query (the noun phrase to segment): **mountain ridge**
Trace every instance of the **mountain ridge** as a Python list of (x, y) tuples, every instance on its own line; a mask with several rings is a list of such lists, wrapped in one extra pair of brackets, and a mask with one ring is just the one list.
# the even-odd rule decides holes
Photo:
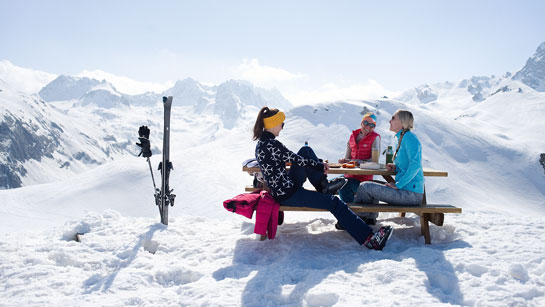
[[(59, 76), (44, 86), (41, 92), (49, 101), (36, 94), (26, 94), (10, 89), (6, 82), (1, 82), (0, 103), (1, 132), (6, 136), (0, 162), (0, 187), (9, 188), (55, 180), (58, 169), (68, 176), (118, 158), (135, 154), (134, 137), (136, 127), (145, 124), (152, 128), (152, 138), (160, 137), (162, 113), (161, 95), (176, 95), (174, 102), (173, 123), (181, 122), (175, 129), (184, 135), (183, 142), (197, 147), (202, 143), (216, 142), (230, 133), (245, 135), (252, 129), (256, 111), (263, 105), (275, 106), (287, 111), (288, 117), (287, 124), (296, 123), (297, 130), (286, 129), (287, 143), (297, 146), (310, 139), (312, 143), (319, 141), (326, 135), (333, 135), (330, 148), (325, 150), (329, 158), (335, 159), (345, 144), (344, 134), (358, 126), (362, 112), (375, 111), (379, 117), (379, 127), (389, 144), (392, 140), (387, 131), (387, 119), (398, 107), (414, 110), (417, 115), (431, 112), (448, 123), (463, 126), (477, 138), (475, 129), (479, 129), (495, 142), (504, 144), (506, 148), (524, 146), (531, 155), (523, 155), (540, 168), (538, 162), (544, 144), (539, 136), (539, 127), (535, 126), (545, 112), (543, 105), (545, 95), (508, 73), (502, 76), (473, 77), (456, 82), (425, 84), (391, 99), (343, 101), (291, 108), (289, 103), (278, 91), (261, 89), (246, 81), (229, 80), (219, 85), (206, 85), (190, 78), (177, 81), (173, 87), (160, 94), (151, 92), (135, 95), (121, 94), (110, 82), (82, 77)], [(458, 154), (451, 155), (454, 161), (465, 161), (472, 155), (464, 147), (451, 146)], [(441, 148), (433, 131), (426, 129), (429, 146), (440, 152)], [(517, 122), (527, 124), (510, 126), (511, 133), (500, 128), (505, 125), (503, 116), (509, 116)], [(186, 139), (191, 131), (202, 133), (201, 137)], [(531, 139), (520, 139), (512, 135), (514, 131)], [(534, 61), (541, 63), (544, 59), (534, 56)], [(21, 156), (19, 149), (30, 152)], [(160, 152), (160, 148), (154, 147), (154, 153)], [(479, 152), (475, 145), (470, 151)], [(464, 139), (458, 131), (457, 139)], [(543, 43), (537, 50), (542, 51)]]

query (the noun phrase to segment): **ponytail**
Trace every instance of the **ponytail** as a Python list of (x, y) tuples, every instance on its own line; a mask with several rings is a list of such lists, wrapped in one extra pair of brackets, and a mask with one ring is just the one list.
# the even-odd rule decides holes
[(280, 111), (277, 109), (270, 109), (266, 106), (259, 111), (254, 127), (253, 132), (253, 140), (257, 140), (262, 136), (264, 129), (264, 118), (267, 118), (272, 116), (278, 113)]
[(396, 149), (395, 153), (392, 159), (392, 162), (394, 162), (398, 152), (401, 145), (401, 144), (404, 134), (408, 131), (410, 130), (408, 129), (403, 128), (403, 130), (400, 136), (400, 137), (397, 148)]

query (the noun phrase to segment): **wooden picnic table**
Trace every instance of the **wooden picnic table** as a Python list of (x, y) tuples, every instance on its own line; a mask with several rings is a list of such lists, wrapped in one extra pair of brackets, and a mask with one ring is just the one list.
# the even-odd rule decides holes
[[(451, 205), (439, 204), (428, 204), (424, 187), (424, 194), (421, 206), (397, 206), (381, 203), (377, 205), (353, 203), (346, 204), (355, 212), (399, 212), (402, 217), (407, 213), (413, 213), (420, 216), (421, 224), (421, 233), (425, 238), (425, 244), (431, 244), (431, 237), (429, 231), (429, 221), (438, 226), (442, 226), (444, 221), (444, 213), (461, 213), (462, 209)], [(372, 169), (368, 169), (356, 167), (352, 168), (338, 167), (340, 168), (329, 168), (328, 174), (374, 175), (380, 175), (388, 182), (395, 182), (394, 178), (395, 172), (386, 170), (386, 168)], [(424, 167), (423, 171), (424, 177), (448, 177), (448, 172)], [(323, 210), (306, 207), (298, 207), (280, 206), (280, 211), (323, 211)], [(243, 171), (250, 173), (260, 172), (259, 167), (251, 167), (243, 166)], [(246, 191), (260, 190), (261, 188), (246, 187)]]

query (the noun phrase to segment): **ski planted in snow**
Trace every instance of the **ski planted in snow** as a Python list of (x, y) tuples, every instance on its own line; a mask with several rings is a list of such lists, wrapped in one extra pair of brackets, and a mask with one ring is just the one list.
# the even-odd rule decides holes
[(155, 202), (159, 209), (161, 221), (161, 224), (168, 225), (168, 206), (173, 206), (176, 195), (171, 193), (174, 190), (169, 188), (169, 179), (170, 171), (174, 169), (169, 159), (170, 145), (170, 116), (173, 97), (169, 96), (170, 97), (163, 97), (164, 115), (163, 153), (162, 156), (162, 160), (159, 164), (158, 170), (161, 172), (161, 185), (160, 189), (156, 186), (151, 165), (150, 158), (152, 155), (149, 138), (150, 131), (147, 126), (141, 126), (139, 129), (139, 139), (140, 143), (136, 143), (142, 150), (138, 156), (143, 155), (147, 160), (151, 173), (154, 190), (154, 194)]
[(169, 179), (170, 171), (174, 169), (169, 159), (170, 145), (170, 116), (173, 97), (169, 96), (167, 97), (163, 97), (164, 115), (164, 125), (163, 144), (162, 163), (161, 161), (158, 168), (161, 173), (161, 191), (156, 190), (155, 197), (156, 203), (159, 208), (160, 215), (162, 224), (168, 225), (168, 207), (174, 205), (175, 194), (172, 194), (173, 189), (171, 190), (169, 186)]

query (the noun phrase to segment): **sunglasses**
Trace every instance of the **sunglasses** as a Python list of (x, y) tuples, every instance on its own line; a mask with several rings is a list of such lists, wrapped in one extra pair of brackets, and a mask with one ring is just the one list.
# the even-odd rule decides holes
[(367, 122), (368, 121), (364, 121), (361, 123), (365, 126), (369, 126), (371, 128), (375, 128), (376, 126), (376, 124)]
[(282, 126), (282, 130), (284, 127), (285, 123), (283, 122), (281, 126)]

